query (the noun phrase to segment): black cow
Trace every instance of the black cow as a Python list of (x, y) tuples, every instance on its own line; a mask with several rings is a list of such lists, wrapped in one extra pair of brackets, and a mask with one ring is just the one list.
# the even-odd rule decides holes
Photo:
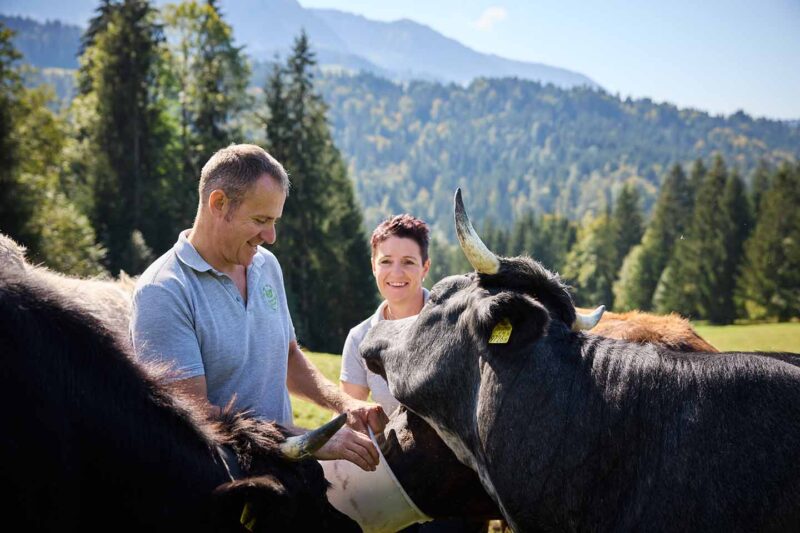
[(456, 196), (456, 226), (464, 251), (478, 272), (444, 279), (432, 288), (430, 299), (416, 319), (381, 322), (369, 332), (361, 348), (370, 369), (386, 376), (393, 396), (431, 424), (460, 460), (475, 470), (512, 527), (517, 530), (800, 531), (800, 464), (795, 455), (800, 446), (800, 355), (794, 354), (738, 353), (692, 353), (588, 335), (573, 330), (576, 314), (569, 292), (559, 279), (531, 258), (496, 258), (478, 239), (462, 208), (459, 191)]
[(319, 432), (293, 438), (280, 426), (229, 413), (217, 422), (205, 421), (179, 398), (167, 392), (150, 373), (135, 364), (118, 339), (81, 307), (17, 269), (1, 268), (0, 275), (0, 402), (5, 407), (0, 418), (0, 481), (4, 488), (4, 520), (30, 531), (243, 531), (245, 526), (253, 532), (289, 528), (296, 530), (358, 531), (357, 525), (330, 505), (325, 496), (327, 485), (320, 466), (314, 459), (288, 460), (283, 451), (300, 448), (300, 455), (321, 445), (345, 421), (341, 417)]

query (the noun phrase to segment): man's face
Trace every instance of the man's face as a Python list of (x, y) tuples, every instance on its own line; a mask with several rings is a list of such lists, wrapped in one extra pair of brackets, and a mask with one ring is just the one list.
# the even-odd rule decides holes
[(218, 241), (222, 257), (226, 263), (248, 266), (255, 255), (257, 246), (264, 244), (273, 244), (276, 240), (276, 224), (282, 213), (286, 195), (281, 186), (276, 180), (265, 174), (247, 191), (242, 202), (231, 211), (229, 203), (225, 208), (225, 216), (221, 223)]

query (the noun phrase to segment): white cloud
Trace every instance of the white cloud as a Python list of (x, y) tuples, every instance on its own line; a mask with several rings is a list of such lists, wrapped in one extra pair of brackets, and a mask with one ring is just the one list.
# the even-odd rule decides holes
[(485, 31), (492, 29), (496, 24), (506, 19), (507, 17), (507, 11), (504, 7), (498, 6), (490, 6), (484, 10), (478, 19), (473, 23), (474, 27), (480, 30)]

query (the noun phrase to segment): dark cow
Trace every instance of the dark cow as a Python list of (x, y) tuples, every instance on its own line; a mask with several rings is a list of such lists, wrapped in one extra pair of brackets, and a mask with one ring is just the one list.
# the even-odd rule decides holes
[[(388, 464), (410, 498), (427, 516), (440, 519), (461, 518), (487, 521), (503, 517), (498, 508), (483, 488), (475, 472), (460, 462), (427, 422), (403, 406), (391, 415), (379, 443)], [(683, 351), (714, 352), (719, 351), (700, 336), (686, 319), (674, 314), (665, 316), (635, 311), (623, 313), (605, 312), (597, 325), (588, 334), (633, 341), (639, 343), (654, 343), (669, 348), (680, 347)], [(594, 311), (587, 309), (576, 309), (589, 315)], [(434, 477), (429, 474), (433, 471), (438, 472)]]
[(370, 369), (386, 376), (393, 396), (432, 425), (461, 461), (473, 468), (511, 526), (517, 530), (800, 531), (800, 464), (795, 455), (800, 443), (800, 356), (796, 354), (679, 352), (653, 344), (638, 344), (572, 331), (576, 316), (570, 293), (557, 277), (531, 258), (497, 258), (479, 241), (462, 209), (459, 192), (456, 197), (457, 230), (465, 253), (478, 272), (444, 279), (433, 287), (429, 301), (416, 319), (380, 322), (368, 334), (361, 349)]
[[(179, 398), (168, 393), (151, 374), (135, 364), (118, 339), (88, 312), (35, 278), (9, 267), (0, 269), (0, 400), (3, 404), (0, 477), (4, 490), (4, 519), (30, 531), (224, 531), (305, 530), (358, 531), (357, 525), (330, 505), (325, 496), (327, 485), (318, 461), (301, 457), (322, 445), (345, 420), (341, 417), (319, 431), (294, 438), (282, 427), (229, 412), (217, 422), (205, 421)], [(285, 456), (287, 451), (294, 453), (292, 462)]]

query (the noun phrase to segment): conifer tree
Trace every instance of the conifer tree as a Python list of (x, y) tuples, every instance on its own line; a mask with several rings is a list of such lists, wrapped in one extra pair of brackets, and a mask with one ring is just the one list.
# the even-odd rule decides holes
[(615, 270), (619, 270), (623, 260), (632, 247), (640, 243), (643, 232), (643, 222), (638, 192), (632, 185), (626, 184), (622, 189), (616, 201), (612, 215), (611, 226), (616, 251), (615, 262)]
[(84, 35), (79, 80), (80, 94), (73, 105), (81, 133), (82, 151), (78, 165), (82, 165), (92, 196), (91, 219), (100, 239), (108, 250), (107, 265), (111, 271), (140, 272), (151, 260), (148, 245), (159, 252), (167, 248), (175, 236), (164, 230), (164, 220), (170, 220), (170, 204), (164, 201), (173, 193), (168, 180), (176, 173), (172, 125), (166, 116), (166, 102), (161, 96), (163, 37), (161, 27), (155, 22), (155, 11), (146, 0), (103, 0)]
[(758, 215), (761, 198), (770, 186), (770, 170), (767, 162), (762, 159), (759, 162), (753, 174), (751, 182), (751, 211), (753, 216), (753, 220), (757, 219)]
[(731, 255), (731, 227), (730, 214), (724, 207), (725, 188), (729, 180), (727, 170), (721, 156), (718, 155), (698, 190), (693, 218), (691, 237), (695, 243), (697, 270), (697, 302), (699, 315), (714, 324), (726, 324), (732, 321), (733, 298), (732, 279), (736, 272), (732, 270), (735, 260)]
[(672, 167), (664, 181), (654, 209), (653, 217), (643, 237), (641, 246), (634, 247), (623, 262), (618, 281), (614, 286), (616, 311), (636, 309), (647, 311), (653, 308), (653, 297), (660, 278), (672, 254), (677, 241), (684, 238), (691, 222), (693, 201), (691, 188), (681, 166), (677, 164)]
[(776, 318), (783, 321), (800, 315), (800, 209), (800, 165), (783, 164), (772, 177), (770, 188), (764, 193), (754, 231), (745, 244), (745, 259), (739, 283), (739, 294), (743, 297), (749, 316), (756, 318)]
[(725, 305), (719, 311), (718, 323), (728, 324), (733, 322), (736, 317), (744, 315), (744, 310), (736, 296), (736, 284), (743, 260), (743, 249), (744, 243), (752, 230), (751, 208), (744, 184), (737, 171), (733, 171), (726, 182), (721, 204), (721, 229), (719, 237), (723, 240), (725, 248), (725, 257), (723, 263), (718, 266), (719, 290), (725, 299)]
[(266, 127), (268, 149), (285, 167), (291, 177), (292, 187), (284, 209), (279, 237), (273, 249), (282, 263), (294, 322), (299, 341), (312, 349), (339, 353), (348, 330), (374, 311), (375, 291), (369, 260), (370, 252), (364, 232), (362, 219), (341, 155), (333, 144), (326, 119), (324, 103), (313, 87), (315, 60), (304, 32), (295, 42), (292, 54), (283, 68), (275, 67), (266, 86), (266, 99), (270, 113)]

